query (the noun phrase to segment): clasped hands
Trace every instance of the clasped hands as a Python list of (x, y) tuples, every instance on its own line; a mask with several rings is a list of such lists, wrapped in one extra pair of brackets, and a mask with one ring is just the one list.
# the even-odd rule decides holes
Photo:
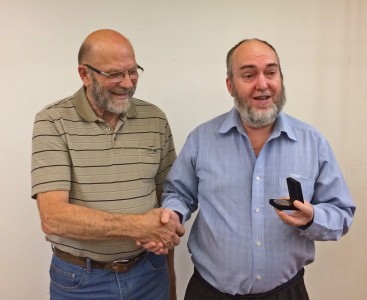
[(136, 244), (151, 252), (153, 252), (158, 255), (164, 254), (168, 254), (168, 251), (172, 249), (180, 243), (180, 238), (184, 235), (185, 231), (184, 227), (180, 222), (179, 216), (175, 212), (170, 209), (166, 208), (157, 208), (143, 215), (147, 223), (145, 228), (146, 232), (143, 233), (141, 238), (136, 239)]

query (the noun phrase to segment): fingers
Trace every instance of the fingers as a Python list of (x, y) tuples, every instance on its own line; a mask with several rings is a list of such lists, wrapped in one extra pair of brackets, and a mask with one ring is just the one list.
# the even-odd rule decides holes
[(178, 236), (178, 237), (182, 237), (185, 233), (185, 231), (184, 227), (180, 222), (179, 216), (173, 211), (170, 209), (166, 208), (162, 211), (161, 218), (161, 223), (164, 224), (169, 224), (170, 222), (176, 227), (175, 231)]
[(314, 210), (312, 205), (307, 201), (302, 202), (297, 200), (293, 203), (298, 210), (301, 214), (301, 217), (308, 219), (308, 222), (313, 219)]
[(293, 203), (293, 204), (298, 210), (303, 211), (307, 211), (305, 203), (306, 203), (308, 202), (302, 203), (301, 201), (295, 200)]
[(297, 227), (305, 225), (309, 223), (313, 218), (313, 207), (309, 202), (305, 201), (303, 203), (297, 200), (293, 202), (294, 205), (298, 210), (291, 212), (293, 213), (288, 213), (284, 211), (279, 210), (275, 210), (280, 219), (285, 223), (291, 226)]
[(176, 229), (176, 232), (179, 237), (182, 237), (185, 233), (185, 229), (183, 225), (179, 224), (178, 225)]
[(180, 237), (184, 235), (185, 231), (184, 226), (180, 222), (180, 218), (175, 212), (170, 209), (166, 208), (158, 208), (152, 210), (144, 215), (144, 225), (142, 233), (144, 233), (140, 237), (136, 239), (136, 244), (141, 247), (156, 254), (167, 254), (168, 250), (172, 249), (180, 243)]
[[(172, 239), (173, 245), (175, 246), (179, 245), (180, 241), (180, 239), (178, 235), (174, 235)], [(172, 248), (173, 250), (173, 247)]]
[(170, 250), (161, 243), (150, 242), (146, 243), (145, 244), (140, 242), (140, 245), (146, 250), (154, 253), (157, 255), (163, 255), (168, 254), (168, 250)]
[(163, 224), (167, 224), (170, 220), (172, 216), (172, 213), (175, 213), (171, 210), (166, 208), (164, 209), (163, 210), (161, 216), (161, 223)]

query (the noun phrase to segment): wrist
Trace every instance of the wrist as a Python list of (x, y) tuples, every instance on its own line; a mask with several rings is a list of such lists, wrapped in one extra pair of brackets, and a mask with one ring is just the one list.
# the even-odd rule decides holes
[(182, 224), (183, 216), (182, 214), (176, 211), (173, 211), (178, 215), (180, 223)]
[(298, 228), (302, 230), (306, 230), (308, 228), (312, 225), (314, 219), (312, 218), (309, 222), (304, 225), (298, 226)]

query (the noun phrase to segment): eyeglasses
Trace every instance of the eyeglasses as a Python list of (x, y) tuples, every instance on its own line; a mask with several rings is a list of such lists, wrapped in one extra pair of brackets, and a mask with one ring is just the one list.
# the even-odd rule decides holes
[(135, 68), (125, 71), (119, 71), (108, 73), (102, 71), (97, 69), (94, 67), (88, 64), (84, 64), (86, 67), (99, 74), (108, 78), (111, 82), (115, 83), (120, 82), (125, 78), (126, 74), (128, 74), (131, 80), (135, 80), (139, 78), (143, 73), (144, 69), (140, 66), (139, 65)]

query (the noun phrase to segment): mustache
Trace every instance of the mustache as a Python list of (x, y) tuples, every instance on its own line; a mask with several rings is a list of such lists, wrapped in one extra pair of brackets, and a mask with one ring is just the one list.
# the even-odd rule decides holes
[(131, 98), (135, 92), (135, 87), (128, 89), (120, 87), (117, 87), (112, 89), (111, 88), (110, 92), (118, 94), (128, 94)]
[(119, 87), (118, 87), (111, 89), (111, 92), (116, 93), (125, 94), (123, 93), (127, 93), (132, 89), (127, 89)]
[(271, 97), (272, 95), (272, 93), (271, 92), (267, 90), (262, 90), (264, 91), (259, 91), (259, 93), (255, 96), (258, 97), (265, 97), (263, 96), (267, 97)]

